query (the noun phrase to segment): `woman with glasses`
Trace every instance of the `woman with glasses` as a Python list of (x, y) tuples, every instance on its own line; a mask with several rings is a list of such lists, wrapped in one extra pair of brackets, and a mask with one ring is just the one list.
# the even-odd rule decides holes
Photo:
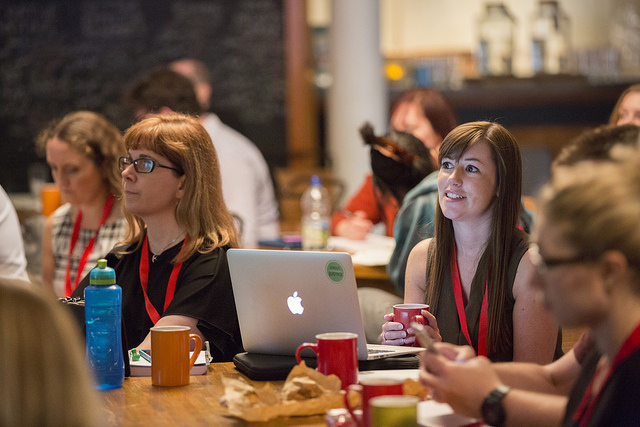
[(42, 257), (42, 280), (46, 289), (51, 289), (57, 297), (69, 296), (81, 280), (96, 264), (98, 259), (104, 256), (125, 236), (127, 227), (120, 210), (120, 200), (122, 193), (121, 180), (116, 159), (125, 152), (122, 136), (119, 130), (101, 115), (86, 110), (67, 114), (61, 120), (53, 122), (38, 135), (37, 146), (44, 152), (64, 204), (47, 218), (43, 232)]
[(571, 351), (555, 362), (546, 366), (519, 363), (491, 364), (483, 357), (474, 357), (470, 349), (439, 345), (442, 356), (424, 355), (421, 382), (432, 389), (435, 399), (449, 403), (458, 412), (482, 418), (490, 425), (636, 426), (640, 417), (640, 271), (640, 229), (637, 224), (640, 213), (640, 159), (636, 150), (625, 162), (584, 162), (571, 167), (561, 167), (555, 170), (552, 180), (543, 188), (537, 204), (538, 212), (532, 237), (535, 243), (530, 251), (537, 272), (533, 284), (539, 291), (547, 307), (563, 327), (586, 327), (588, 332)]
[[(419, 175), (424, 177), (434, 170), (437, 157), (437, 152), (444, 137), (457, 123), (453, 109), (442, 93), (430, 88), (409, 89), (393, 104), (390, 122), (391, 128), (386, 139), (378, 138), (378, 143), (371, 145), (371, 161), (372, 175), (368, 176), (360, 188), (339, 212), (335, 213), (331, 222), (331, 230), (332, 234), (358, 240), (364, 239), (374, 225), (384, 223), (386, 236), (393, 236), (394, 221), (405, 194), (422, 179), (414, 179)], [(408, 157), (417, 156), (422, 159), (423, 165), (412, 169)], [(388, 140), (396, 146), (389, 149)], [(413, 135), (412, 140), (400, 135)], [(413, 142), (422, 142), (422, 148)]]
[[(130, 229), (122, 245), (116, 248), (106, 257), (110, 266), (115, 269), (117, 281), (123, 291), (123, 314), (128, 345), (142, 349), (150, 349), (150, 327), (157, 325), (179, 325), (188, 326), (210, 344), (214, 361), (230, 361), (234, 355), (242, 350), (239, 328), (226, 255), (227, 249), (238, 245), (233, 219), (223, 200), (218, 159), (208, 134), (195, 117), (178, 114), (152, 115), (129, 128), (124, 135), (127, 155), (119, 160), (123, 184), (125, 217)], [(73, 295), (80, 296), (90, 281), (86, 277)]]
[[(404, 299), (404, 303), (428, 303), (431, 312), (422, 311), (429, 324), (426, 329), (435, 340), (468, 345), (494, 361), (523, 360), (545, 363), (561, 353), (557, 326), (527, 284), (534, 270), (527, 252), (529, 238), (517, 226), (519, 212), (521, 208), (521, 159), (517, 143), (511, 134), (499, 124), (487, 122), (471, 122), (457, 127), (446, 136), (439, 152), (438, 194), (434, 238), (424, 240), (414, 247), (408, 258)], [(415, 338), (388, 314), (381, 338), (384, 344), (398, 345), (413, 344)]]

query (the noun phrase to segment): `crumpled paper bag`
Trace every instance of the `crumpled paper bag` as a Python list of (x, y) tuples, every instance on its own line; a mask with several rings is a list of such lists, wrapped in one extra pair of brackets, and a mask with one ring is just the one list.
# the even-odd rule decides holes
[(222, 382), (225, 388), (225, 393), (221, 399), (221, 404), (227, 407), (231, 415), (252, 422), (264, 422), (282, 416), (297, 416), (320, 415), (326, 413), (329, 409), (344, 407), (344, 399), (340, 379), (335, 375), (326, 376), (309, 367), (303, 362), (295, 366), (288, 375), (281, 391), (277, 391), (270, 382), (261, 387), (255, 387), (240, 379), (222, 378)]

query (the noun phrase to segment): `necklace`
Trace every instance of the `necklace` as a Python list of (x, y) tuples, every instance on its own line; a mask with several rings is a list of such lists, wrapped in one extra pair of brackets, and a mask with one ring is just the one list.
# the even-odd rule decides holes
[(152, 263), (155, 263), (157, 259), (167, 248), (171, 247), (174, 243), (180, 239), (182, 239), (186, 234), (186, 232), (183, 232), (180, 234), (175, 238), (167, 244), (156, 254), (156, 253), (152, 251)]

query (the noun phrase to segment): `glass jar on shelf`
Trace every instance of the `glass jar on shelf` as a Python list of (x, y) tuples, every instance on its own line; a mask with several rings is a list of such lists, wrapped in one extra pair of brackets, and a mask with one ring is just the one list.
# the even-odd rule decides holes
[(512, 74), (512, 67), (514, 43), (514, 29), (516, 24), (515, 19), (503, 3), (486, 3), (484, 13), (480, 19), (478, 27), (479, 31), (477, 56), (479, 71), (482, 76), (507, 76)]
[(556, 0), (541, 0), (538, 5), (538, 9), (533, 17), (531, 35), (532, 33), (532, 66), (534, 74), (556, 74), (567, 73), (569, 69), (570, 37), (570, 24), (568, 16), (564, 13)]

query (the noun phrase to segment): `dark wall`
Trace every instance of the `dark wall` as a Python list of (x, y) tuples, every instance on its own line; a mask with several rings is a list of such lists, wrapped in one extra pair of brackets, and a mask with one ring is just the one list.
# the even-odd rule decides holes
[(34, 137), (50, 121), (71, 111), (83, 109), (100, 112), (124, 131), (133, 121), (120, 102), (128, 85), (151, 67), (182, 57), (193, 57), (204, 61), (211, 69), (214, 85), (211, 109), (255, 142), (272, 167), (286, 165), (284, 90), (283, 13), (281, 0), (39, 0), (3, 0), (0, 6), (0, 182), (8, 192), (28, 191), (26, 170), (30, 163), (40, 160), (34, 149)]

